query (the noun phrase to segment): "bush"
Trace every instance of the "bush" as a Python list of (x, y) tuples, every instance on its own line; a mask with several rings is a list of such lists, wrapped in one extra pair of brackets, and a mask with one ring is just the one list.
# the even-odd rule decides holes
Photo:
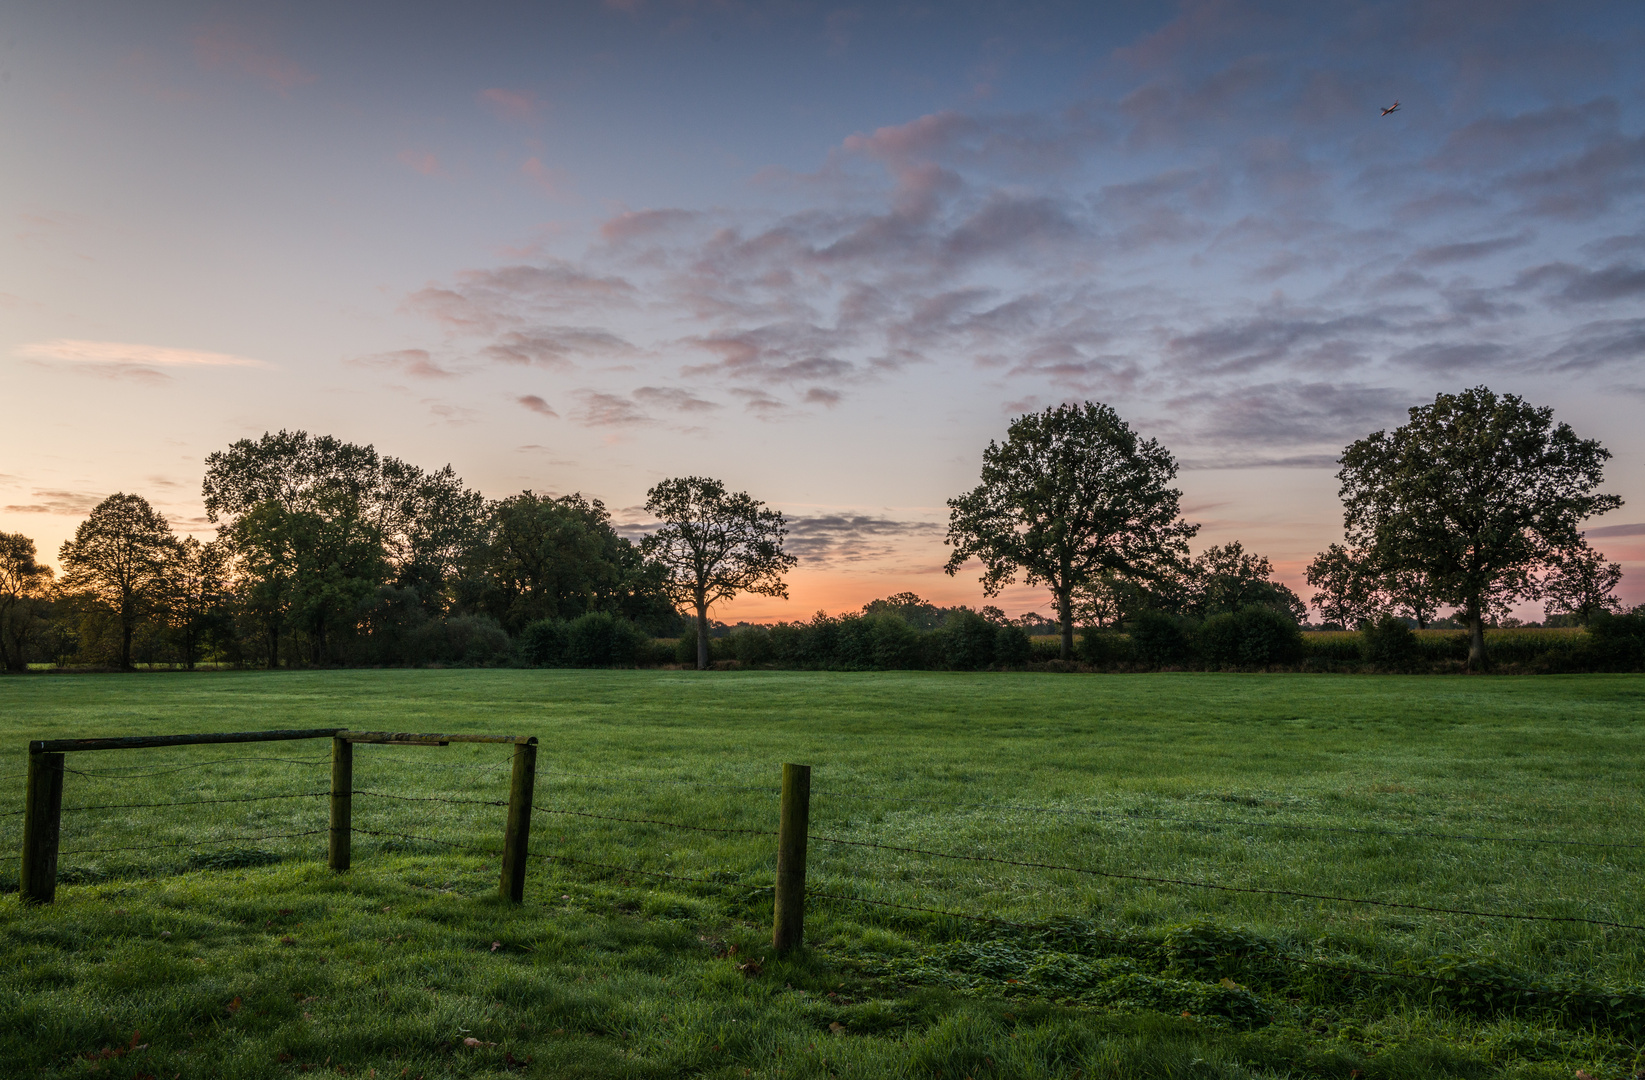
[(1304, 649), (1300, 628), (1288, 616), (1268, 606), (1249, 605), (1235, 612), (1218, 614), (1206, 620), (1198, 635), (1199, 651), (1207, 663), (1213, 666), (1261, 667), (1300, 663)]
[[(767, 663), (775, 657), (770, 630), (762, 626), (745, 626), (734, 630), (729, 636), (729, 648), (734, 658), (743, 665), (752, 666)], [(691, 643), (695, 647), (694, 634)]]
[(1144, 664), (1156, 667), (1176, 666), (1184, 663), (1191, 657), (1192, 649), (1189, 637), (1180, 620), (1163, 612), (1147, 610), (1128, 621), (1129, 636), (1137, 659)]
[(1010, 625), (999, 627), (995, 636), (994, 659), (996, 664), (1003, 667), (1018, 666), (1028, 663), (1032, 653), (1032, 643), (1026, 630), (1019, 626)]
[(628, 620), (605, 612), (591, 612), (571, 621), (566, 628), (565, 658), (568, 666), (586, 668), (620, 666), (632, 666), (646, 638), (644, 634)]
[(939, 648), (943, 666), (953, 670), (980, 670), (989, 667), (994, 661), (997, 627), (978, 613), (965, 608), (958, 608), (951, 612), (939, 632), (941, 636)]
[(649, 639), (643, 643), (636, 655), (636, 663), (643, 667), (658, 667), (675, 662), (676, 648), (676, 641), (668, 639)]
[(522, 630), (517, 640), (517, 650), (522, 661), (530, 667), (561, 667), (566, 665), (567, 625), (563, 619), (542, 619), (528, 624)]
[(508, 657), (511, 647), (507, 634), (496, 621), (486, 616), (456, 616), (427, 621), (413, 633), (408, 646), (409, 658), (413, 663), (457, 664), (483, 666), (501, 663)]
[(871, 648), (872, 666), (882, 670), (904, 670), (922, 667), (922, 635), (899, 614), (888, 612), (871, 616), (863, 621), (869, 623), (869, 640)]
[(1077, 643), (1077, 654), (1082, 661), (1095, 667), (1110, 667), (1131, 662), (1136, 659), (1136, 651), (1130, 637), (1106, 629), (1086, 628)]
[(1418, 656), (1417, 636), (1403, 620), (1391, 615), (1385, 615), (1374, 622), (1368, 623), (1361, 632), (1362, 644), (1362, 654), (1365, 660), (1377, 666), (1399, 670), (1409, 668)]

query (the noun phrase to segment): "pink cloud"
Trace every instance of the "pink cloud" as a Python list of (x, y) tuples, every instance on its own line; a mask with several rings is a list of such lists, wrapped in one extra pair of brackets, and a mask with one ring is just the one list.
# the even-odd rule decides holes
[(540, 396), (527, 394), (516, 398), (517, 403), (530, 410), (546, 417), (557, 418), (559, 414)]
[(280, 55), (266, 44), (253, 41), (241, 30), (225, 25), (203, 28), (195, 37), (193, 43), (196, 57), (201, 66), (209, 70), (234, 70), (260, 81), (283, 95), (287, 95), (293, 88), (315, 82), (318, 77), (294, 61)]
[(441, 367), (434, 362), (429, 352), (422, 349), (407, 349), (370, 355), (358, 358), (355, 362), (361, 365), (397, 369), (411, 376), (421, 378), (453, 378), (457, 373)]
[(397, 160), (419, 174), (426, 176), (438, 175), (441, 171), (440, 161), (434, 153), (425, 151), (403, 150), (397, 156)]
[(479, 99), (492, 108), (504, 119), (528, 124), (537, 122), (541, 112), (546, 106), (533, 92), (511, 90), (500, 88), (491, 88), (480, 92)]

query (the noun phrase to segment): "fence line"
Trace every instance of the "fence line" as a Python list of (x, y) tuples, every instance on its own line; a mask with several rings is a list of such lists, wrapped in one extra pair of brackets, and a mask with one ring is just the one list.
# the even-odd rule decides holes
[(624, 822), (658, 825), (681, 830), (730, 834), (741, 834), (771, 836), (777, 835), (776, 830), (760, 830), (737, 828), (695, 826), (654, 819), (622, 817), (533, 805), (532, 809), (538, 812)]
[(1088, 817), (1121, 822), (1143, 820), (1220, 827), (1245, 827), (1342, 832), (1358, 834), (1400, 836), (1508, 843), (1583, 846), (1631, 849), (1645, 848), (1645, 844), (1635, 843), (1547, 839), (1457, 834), (1420, 830), (1403, 830), (1274, 822), (1262, 822), (1243, 819), (1205, 819), (1117, 810), (1045, 807), (992, 803), (956, 803), (930, 798), (849, 793), (849, 797), (867, 801), (907, 802), (933, 804), (956, 809), (984, 809)]
[(297, 832), (221, 838), (197, 841), (182, 841), (174, 843), (165, 843), (97, 849), (77, 849), (60, 851), (58, 855), (97, 854), (132, 851), (164, 850), (245, 841), (255, 841), (325, 834), (328, 829), (317, 829)]
[(190, 800), (162, 803), (132, 804), (109, 804), (68, 807), (62, 807), (61, 812), (115, 809), (151, 808), (249, 802), (301, 798), (325, 797), (329, 795), (329, 791), (214, 799)]
[(271, 761), (303, 765), (329, 765), (329, 759), (308, 760), (290, 759), (261, 755), (245, 757), (224, 757), (183, 764), (150, 772), (135, 772), (119, 770), (96, 771), (75, 769), (63, 766), (64, 772), (91, 778), (128, 779), (165, 775), (209, 765), (230, 762), (240, 763), (246, 761)]

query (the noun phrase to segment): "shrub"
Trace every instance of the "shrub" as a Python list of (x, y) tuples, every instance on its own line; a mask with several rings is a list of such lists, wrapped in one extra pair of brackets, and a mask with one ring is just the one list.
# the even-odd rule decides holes
[(871, 616), (863, 621), (868, 622), (873, 666), (883, 670), (911, 669), (922, 667), (922, 635), (899, 614), (888, 612)]
[(729, 647), (734, 658), (743, 665), (752, 666), (767, 663), (775, 657), (770, 630), (762, 626), (745, 626), (734, 630), (729, 636)]
[(1192, 651), (1190, 639), (1180, 620), (1163, 612), (1148, 609), (1128, 621), (1129, 636), (1137, 659), (1144, 664), (1156, 667), (1164, 667), (1184, 664), (1189, 658)]
[(965, 608), (958, 608), (950, 613), (940, 631), (940, 651), (944, 667), (956, 670), (980, 670), (993, 664), (997, 627), (978, 613)]
[(525, 664), (535, 667), (563, 667), (566, 663), (567, 625), (563, 619), (542, 619), (531, 623), (523, 628), (517, 640), (517, 649), (521, 659)]
[(585, 668), (619, 666), (632, 666), (645, 639), (644, 634), (628, 620), (605, 612), (591, 612), (571, 621), (566, 627), (565, 661), (568, 666)]
[(1009, 625), (998, 628), (995, 639), (994, 654), (995, 663), (1000, 666), (1019, 666), (1028, 662), (1032, 653), (1032, 643), (1026, 630), (1019, 626)]
[(1294, 664), (1300, 662), (1304, 649), (1300, 628), (1288, 616), (1268, 606), (1249, 605), (1235, 612), (1218, 614), (1206, 620), (1198, 635), (1199, 651), (1207, 663), (1216, 666), (1263, 667), (1279, 664)]
[(511, 647), (507, 634), (496, 621), (486, 616), (456, 616), (427, 621), (413, 633), (408, 644), (408, 659), (415, 663), (460, 664), (482, 666), (500, 663), (507, 658)]
[(636, 655), (636, 663), (643, 667), (658, 667), (675, 662), (677, 641), (669, 639), (649, 639), (642, 644)]
[(1416, 635), (1403, 620), (1391, 615), (1385, 615), (1375, 621), (1367, 624), (1361, 632), (1363, 656), (1366, 661), (1381, 667), (1402, 670), (1412, 665), (1418, 654)]

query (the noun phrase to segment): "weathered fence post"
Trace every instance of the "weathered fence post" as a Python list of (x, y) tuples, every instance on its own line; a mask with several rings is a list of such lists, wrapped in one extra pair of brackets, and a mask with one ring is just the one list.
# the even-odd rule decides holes
[(810, 766), (784, 763), (782, 767), (782, 784), (774, 913), (773, 950), (781, 954), (799, 948), (803, 942), (807, 836), (808, 832)]
[(347, 738), (333, 737), (330, 806), (330, 826), (328, 842), (328, 867), (336, 872), (350, 869), (351, 846), (352, 742)]
[(537, 739), (533, 737), (515, 744), (500, 879), (500, 894), (514, 904), (523, 902), (536, 766)]
[(56, 887), (64, 765), (64, 754), (34, 752), (32, 746), (28, 759), (22, 859), (20, 874), (20, 895), (24, 902), (46, 904), (54, 902)]

